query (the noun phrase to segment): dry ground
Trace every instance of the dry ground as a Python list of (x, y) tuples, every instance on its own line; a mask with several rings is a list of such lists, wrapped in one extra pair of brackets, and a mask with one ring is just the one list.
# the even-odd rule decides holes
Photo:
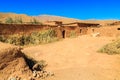
[(7, 79), (12, 78), (16, 76), (21, 77), (23, 80), (26, 76), (28, 80), (28, 78), (29, 76), (33, 74), (32, 73), (29, 69), (29, 67), (26, 63), (24, 59), (24, 54), (21, 52), (19, 47), (8, 44), (5, 44), (0, 42), (0, 80), (9, 80)]
[(23, 51), (27, 54), (36, 59), (37, 60), (45, 60), (48, 64), (48, 65), (47, 69), (54, 72), (55, 74), (55, 76), (49, 80), (120, 80), (120, 55), (109, 55), (101, 53), (97, 53), (96, 51), (101, 47), (106, 44), (112, 41), (115, 38), (107, 37), (96, 37), (84, 36), (80, 36), (80, 37), (69, 39), (65, 39), (61, 41), (53, 43), (42, 45), (25, 48)]

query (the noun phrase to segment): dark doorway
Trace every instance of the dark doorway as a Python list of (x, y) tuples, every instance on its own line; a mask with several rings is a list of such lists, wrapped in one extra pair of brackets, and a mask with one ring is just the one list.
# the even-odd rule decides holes
[(96, 30), (92, 29), (92, 33), (93, 32)]
[(65, 38), (65, 30), (63, 30), (62, 33), (62, 37)]
[(80, 33), (82, 33), (82, 29), (80, 29)]
[(120, 28), (117, 28), (117, 30), (120, 30)]

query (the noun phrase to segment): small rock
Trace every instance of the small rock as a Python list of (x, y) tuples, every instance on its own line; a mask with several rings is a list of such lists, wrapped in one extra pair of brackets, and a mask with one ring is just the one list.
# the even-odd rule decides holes
[(45, 71), (40, 71), (41, 74), (45, 73), (43, 72)]
[(52, 73), (51, 76), (54, 76), (54, 73)]
[(38, 75), (35, 73), (33, 73), (33, 77), (36, 77)]
[(38, 76), (43, 77), (43, 74), (41, 73), (38, 74), (40, 75)]
[(54, 73), (52, 72), (48, 72), (48, 73), (50, 76), (54, 76)]
[(11, 80), (18, 80), (14, 77), (12, 78), (9, 79)]
[(32, 68), (32, 69), (37, 71), (41, 71), (41, 68), (39, 64), (35, 64)]
[(43, 71), (43, 73), (47, 73), (47, 71)]
[(41, 75), (37, 74), (37, 78), (40, 78), (40, 76)]
[(33, 71), (33, 77), (36, 77), (37, 76), (37, 72), (35, 71)]
[(35, 71), (34, 69), (33, 73), (37, 73), (36, 69)]

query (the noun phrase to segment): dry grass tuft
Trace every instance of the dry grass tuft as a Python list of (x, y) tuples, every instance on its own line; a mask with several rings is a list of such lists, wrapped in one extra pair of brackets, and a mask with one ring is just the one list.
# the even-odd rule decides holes
[(110, 54), (120, 54), (120, 39), (119, 39), (115, 41), (113, 41), (113, 42), (108, 44), (104, 46), (99, 50), (98, 51), (98, 52)]

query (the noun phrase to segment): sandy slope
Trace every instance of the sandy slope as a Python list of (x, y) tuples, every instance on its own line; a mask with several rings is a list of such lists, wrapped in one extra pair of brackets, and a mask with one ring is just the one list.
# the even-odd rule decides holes
[(118, 55), (109, 55), (95, 52), (98, 50), (98, 49), (107, 43), (111, 42), (113, 39), (114, 38), (106, 37), (95, 37), (85, 36), (81, 36), (77, 38), (67, 39), (57, 42), (49, 44), (36, 46), (31, 47), (27, 48), (24, 49), (24, 52), (33, 57), (37, 60), (42, 60), (40, 59), (46, 60), (49, 65), (48, 65), (47, 69), (55, 72), (55, 77), (49, 80), (120, 80), (120, 56)]

